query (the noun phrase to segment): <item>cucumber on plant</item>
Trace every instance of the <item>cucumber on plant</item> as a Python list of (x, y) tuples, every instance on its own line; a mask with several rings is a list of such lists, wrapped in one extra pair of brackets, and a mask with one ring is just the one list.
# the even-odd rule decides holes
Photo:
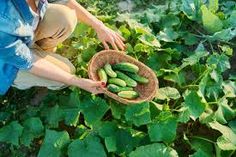
[(125, 62), (120, 62), (122, 63), (115, 64), (113, 67), (115, 70), (126, 71), (126, 72), (137, 73), (139, 71), (139, 67), (131, 63)]
[(113, 78), (117, 77), (117, 74), (113, 71), (112, 67), (108, 62), (104, 67), (104, 69), (108, 76)]
[(125, 81), (127, 85), (128, 86), (132, 87), (136, 87), (137, 86), (137, 82), (125, 74), (119, 71), (115, 71), (117, 75), (117, 78), (119, 78)]

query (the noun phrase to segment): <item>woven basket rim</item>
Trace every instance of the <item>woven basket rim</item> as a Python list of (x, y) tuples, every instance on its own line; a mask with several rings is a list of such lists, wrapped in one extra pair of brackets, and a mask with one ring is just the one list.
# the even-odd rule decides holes
[(102, 50), (94, 55), (89, 62), (88, 69), (89, 78), (93, 80), (94, 80), (94, 78), (93, 76), (97, 74), (92, 73), (92, 70), (90, 69), (94, 68), (92, 66), (97, 63), (95, 63), (100, 55), (104, 54), (105, 53), (115, 53), (118, 55), (120, 55), (127, 58), (127, 59), (132, 61), (138, 63), (138, 65), (144, 67), (150, 74), (152, 78), (155, 83), (153, 84), (156, 85), (152, 88), (154, 89), (150, 95), (140, 100), (132, 99), (134, 100), (120, 98), (120, 97), (104, 88), (104, 94), (105, 94), (110, 97), (114, 99), (123, 104), (124, 104), (128, 105), (141, 103), (146, 101), (150, 101), (155, 97), (157, 90), (159, 87), (159, 83), (155, 73), (154, 73), (152, 69), (147, 66), (143, 63), (130, 56), (126, 54), (122, 51), (112, 50)]

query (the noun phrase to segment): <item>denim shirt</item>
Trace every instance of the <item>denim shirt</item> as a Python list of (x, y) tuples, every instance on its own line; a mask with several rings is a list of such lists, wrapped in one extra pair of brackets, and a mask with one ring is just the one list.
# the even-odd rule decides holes
[[(4, 95), (8, 90), (12, 84), (16, 77), (19, 70), (29, 70), (32, 66), (34, 59), (32, 54), (29, 48), (32, 43), (34, 36), (33, 26), (32, 26), (34, 18), (26, 1), (27, 0), (1, 0), (0, 3), (0, 95)], [(51, 3), (66, 3), (68, 0), (39, 0), (38, 10), (41, 20), (46, 12), (48, 2)]]

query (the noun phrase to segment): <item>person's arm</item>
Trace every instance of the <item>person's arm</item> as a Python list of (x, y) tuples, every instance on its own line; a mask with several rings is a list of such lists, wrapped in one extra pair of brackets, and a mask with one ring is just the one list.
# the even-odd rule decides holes
[(105, 49), (109, 49), (109, 44), (114, 48), (112, 49), (118, 50), (118, 48), (122, 50), (124, 50), (125, 49), (124, 38), (121, 36), (116, 32), (107, 27), (100, 21), (94, 16), (91, 14), (77, 2), (75, 1), (77, 0), (69, 0), (67, 4), (66, 5), (70, 8), (75, 10), (76, 12), (77, 17), (78, 21), (79, 21), (88, 25), (95, 29), (95, 30), (97, 33), (98, 37), (104, 45)]
[(76, 77), (76, 76), (69, 73), (61, 69), (57, 66), (50, 62), (42, 58), (37, 57), (35, 62), (34, 62), (32, 67), (29, 72), (40, 77), (42, 77), (51, 80), (63, 83), (67, 85), (77, 86), (78, 87), (94, 94), (96, 94), (103, 93), (103, 89), (104, 83), (99, 81), (93, 81), (88, 79), (80, 78)]

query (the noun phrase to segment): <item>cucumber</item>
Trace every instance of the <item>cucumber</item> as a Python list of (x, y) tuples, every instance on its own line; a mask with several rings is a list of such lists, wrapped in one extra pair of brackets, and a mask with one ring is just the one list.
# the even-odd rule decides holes
[(120, 87), (120, 92), (123, 91), (133, 91), (133, 88), (131, 87)]
[(110, 64), (107, 63), (104, 67), (104, 69), (108, 76), (112, 77), (113, 78), (117, 77), (117, 75), (113, 70)]
[(107, 83), (107, 79), (108, 79), (107, 75), (104, 69), (102, 68), (98, 70), (98, 72), (99, 80), (103, 82)]
[(122, 91), (118, 93), (118, 96), (122, 98), (129, 99), (134, 99), (138, 97), (139, 95), (137, 92), (133, 91)]
[(119, 78), (125, 81), (127, 85), (128, 86), (132, 87), (136, 87), (137, 86), (137, 82), (125, 74), (119, 71), (115, 71), (117, 75), (117, 78)]
[(138, 82), (139, 83), (146, 84), (150, 81), (148, 79), (137, 74), (131, 73), (126, 73), (129, 77)]
[(126, 82), (118, 78), (110, 78), (108, 81), (109, 84), (114, 84), (119, 86), (124, 87), (126, 86)]
[(122, 63), (115, 64), (113, 67), (115, 70), (126, 71), (126, 72), (137, 73), (139, 71), (139, 67), (131, 63), (125, 62), (120, 62)]
[(107, 87), (108, 90), (113, 93), (117, 93), (120, 92), (120, 87), (114, 84), (109, 84)]
[(123, 91), (131, 91), (134, 89), (130, 87), (120, 87), (114, 84), (109, 84), (107, 87), (108, 90), (113, 93), (117, 93)]

